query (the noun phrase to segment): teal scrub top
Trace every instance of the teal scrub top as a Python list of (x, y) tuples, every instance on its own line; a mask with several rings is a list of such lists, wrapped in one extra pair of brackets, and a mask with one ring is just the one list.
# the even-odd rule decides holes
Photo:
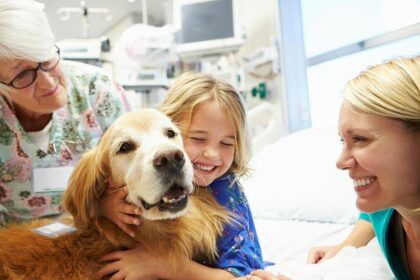
[(403, 261), (398, 255), (398, 250), (395, 246), (395, 241), (390, 239), (391, 235), (390, 229), (392, 224), (392, 219), (396, 216), (396, 211), (391, 208), (371, 213), (361, 213), (359, 217), (361, 219), (371, 223), (372, 224), (379, 243), (387, 261), (396, 278), (399, 280), (411, 280), (410, 273), (406, 269)]

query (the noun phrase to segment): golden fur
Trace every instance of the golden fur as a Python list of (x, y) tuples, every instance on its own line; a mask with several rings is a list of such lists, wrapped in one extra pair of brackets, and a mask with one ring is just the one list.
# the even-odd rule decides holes
[[(222, 233), (224, 223), (231, 221), (230, 214), (216, 202), (212, 195), (205, 189), (196, 190), (190, 195), (186, 210), (175, 213), (160, 213), (156, 206), (147, 211), (139, 201), (139, 197), (148, 198), (151, 203), (157, 192), (140, 184), (151, 184), (152, 180), (161, 181), (144, 165), (150, 165), (150, 152), (175, 148), (182, 149), (182, 141), (178, 130), (163, 114), (151, 109), (145, 109), (134, 113), (127, 113), (116, 121), (106, 132), (96, 147), (84, 155), (73, 171), (64, 199), (64, 207), (72, 214), (77, 231), (55, 238), (50, 238), (35, 233), (29, 229), (48, 223), (48, 221), (34, 221), (29, 224), (10, 226), (0, 232), (0, 279), (78, 279), (95, 279), (95, 272), (102, 266), (98, 262), (98, 258), (113, 250), (131, 247), (137, 243), (154, 254), (166, 255), (174, 259), (179, 259), (184, 256), (193, 259), (202, 259), (213, 260), (217, 257), (216, 240)], [(126, 234), (111, 222), (95, 215), (95, 208), (107, 187), (109, 176), (115, 185), (127, 185), (129, 194), (127, 199), (143, 208), (143, 218), (135, 239)], [(187, 155), (182, 172), (186, 180), (192, 180), (192, 170)], [(130, 143), (135, 149), (127, 153), (117, 152), (122, 142)], [(175, 131), (175, 137), (167, 137), (167, 128)], [(149, 139), (156, 149), (146, 143)], [(154, 188), (161, 188), (157, 183)], [(144, 180), (148, 176), (152, 178)]]

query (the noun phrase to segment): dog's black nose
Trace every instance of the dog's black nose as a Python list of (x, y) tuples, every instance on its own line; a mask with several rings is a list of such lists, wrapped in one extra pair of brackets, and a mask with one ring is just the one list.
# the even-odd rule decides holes
[(155, 156), (153, 160), (153, 164), (157, 170), (161, 171), (170, 172), (177, 171), (181, 169), (184, 165), (185, 161), (184, 153), (181, 151), (177, 149), (178, 150), (173, 150), (158, 152)]

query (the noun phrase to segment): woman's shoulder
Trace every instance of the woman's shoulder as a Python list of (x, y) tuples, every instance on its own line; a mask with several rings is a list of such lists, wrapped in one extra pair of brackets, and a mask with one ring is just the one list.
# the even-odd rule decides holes
[(82, 75), (97, 75), (99, 74), (106, 75), (106, 74), (105, 70), (99, 67), (89, 64), (74, 61), (66, 60), (61, 60), (61, 65), (66, 75), (68, 73), (73, 75), (73, 76), (77, 75), (81, 76)]
[(374, 224), (380, 223), (382, 224), (385, 222), (389, 221), (395, 212), (395, 209), (391, 208), (387, 208), (382, 210), (370, 213), (366, 213), (362, 212), (360, 216), (362, 219), (369, 221)]
[(109, 74), (103, 69), (99, 67), (83, 63), (72, 61), (62, 60), (62, 68), (66, 78), (70, 86), (75, 87), (87, 87), (91, 88), (95, 84), (104, 83), (108, 84), (111, 80)]
[(387, 217), (392, 215), (395, 211), (395, 209), (391, 208), (387, 208), (382, 210), (374, 212), (373, 212), (369, 214), (372, 217)]

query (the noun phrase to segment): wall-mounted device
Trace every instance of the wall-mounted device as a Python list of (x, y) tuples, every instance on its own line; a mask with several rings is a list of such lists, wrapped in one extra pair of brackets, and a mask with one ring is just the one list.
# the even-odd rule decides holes
[(179, 30), (179, 41), (177, 47), (177, 53), (182, 56), (193, 56), (217, 54), (238, 50), (244, 42), (245, 38), (243, 30), (241, 25), (239, 13), (239, 0), (174, 0), (174, 24)]

